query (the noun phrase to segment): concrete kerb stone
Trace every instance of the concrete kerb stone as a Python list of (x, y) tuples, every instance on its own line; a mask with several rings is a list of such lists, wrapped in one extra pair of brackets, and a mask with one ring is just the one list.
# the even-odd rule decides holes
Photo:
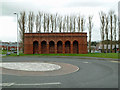
[(65, 63), (54, 62), (50, 62), (48, 63), (55, 64), (61, 66), (61, 68), (57, 70), (49, 71), (31, 71), (17, 70), (10, 69), (6, 68), (2, 68), (2, 73), (5, 74), (11, 75), (22, 76), (51, 76), (62, 75), (69, 74), (75, 72), (79, 70), (79, 67), (76, 66), (71, 64)]

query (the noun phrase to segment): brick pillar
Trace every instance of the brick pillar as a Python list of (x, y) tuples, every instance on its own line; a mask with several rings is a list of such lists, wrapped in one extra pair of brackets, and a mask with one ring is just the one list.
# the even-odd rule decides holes
[(49, 44), (47, 44), (47, 54), (49, 54)]
[(41, 54), (41, 44), (39, 44), (39, 54)]
[(73, 54), (73, 44), (71, 44), (71, 54)]
[(81, 52), (81, 44), (78, 45), (79, 51), (79, 55)]
[(55, 55), (57, 52), (57, 44), (55, 44)]
[(63, 54), (65, 54), (65, 44), (63, 42)]

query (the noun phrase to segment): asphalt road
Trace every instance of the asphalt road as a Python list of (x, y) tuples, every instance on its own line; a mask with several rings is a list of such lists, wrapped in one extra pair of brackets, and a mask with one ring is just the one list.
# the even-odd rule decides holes
[(2, 75), (2, 80), (4, 89), (5, 88), (118, 88), (118, 62), (114, 61), (111, 59), (107, 59), (105, 60), (101, 59), (101, 60), (94, 58), (87, 58), (75, 57), (63, 56), (55, 57), (51, 56), (47, 57), (43, 56), (24, 56), (22, 57), (6, 57), (1, 60), (4, 62), (14, 62), (31, 61), (36, 61), (53, 62), (58, 62), (67, 63), (78, 66), (80, 69), (79, 71), (69, 74), (53, 76), (25, 76), (7, 75)]

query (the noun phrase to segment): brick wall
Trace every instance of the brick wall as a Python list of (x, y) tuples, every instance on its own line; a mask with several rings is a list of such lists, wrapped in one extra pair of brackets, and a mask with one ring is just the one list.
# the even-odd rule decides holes
[[(26, 54), (30, 54), (39, 53), (37, 54), (46, 53), (83, 53), (81, 54), (87, 53), (87, 33), (25, 33), (24, 42), (24, 53)], [(33, 44), (36, 42), (38, 44)]]

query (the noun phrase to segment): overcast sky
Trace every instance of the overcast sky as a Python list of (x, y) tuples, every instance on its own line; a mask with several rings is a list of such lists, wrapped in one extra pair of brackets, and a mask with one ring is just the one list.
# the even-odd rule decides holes
[[(51, 13), (57, 13), (63, 15), (75, 14), (80, 14), (80, 15), (85, 17), (86, 19), (86, 26), (84, 27), (87, 27), (87, 19), (89, 15), (93, 15), (93, 19), (94, 25), (92, 33), (92, 41), (97, 41), (101, 40), (100, 33), (100, 27), (99, 12), (102, 11), (106, 12), (107, 14), (109, 11), (110, 10), (115, 10), (116, 15), (118, 12), (118, 1), (120, 0), (0, 0), (0, 40), (5, 41), (17, 41), (17, 27), (16, 16), (12, 13), (16, 12), (18, 13), (23, 10), (27, 12), (32, 11), (34, 11), (34, 13), (38, 13), (36, 12), (41, 11)], [(85, 28), (85, 32), (88, 32), (88, 30), (89, 29)]]

